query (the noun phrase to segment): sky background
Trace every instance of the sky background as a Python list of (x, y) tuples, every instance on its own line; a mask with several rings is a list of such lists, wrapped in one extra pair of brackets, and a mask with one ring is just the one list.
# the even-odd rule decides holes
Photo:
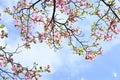
[[(54, 50), (49, 48), (46, 44), (42, 43), (43, 44), (32, 45), (32, 49), (28, 50), (24, 49), (22, 49), (22, 53), (18, 55), (15, 55), (14, 59), (18, 62), (19, 62), (25, 66), (26, 66), (30, 67), (34, 61), (40, 65), (44, 66), (48, 64), (51, 66), (52, 73), (41, 73), (44, 75), (39, 79), (42, 80), (120, 80), (120, 62), (119, 64), (120, 58), (120, 43), (119, 38), (120, 40), (120, 34), (117, 38), (112, 41), (108, 42), (103, 42), (102, 44), (104, 48), (104, 52), (102, 56), (98, 56), (94, 61), (89, 61), (85, 60), (83, 56), (80, 56), (73, 54), (70, 48), (64, 45), (63, 44), (63, 48), (55, 52)], [(8, 43), (8, 50), (13, 50), (16, 48), (17, 44), (21, 42), (19, 34), (19, 31), (14, 28), (14, 23), (10, 16), (6, 14), (3, 13), (2, 17), (4, 21), (0, 21), (0, 24), (5, 24), (7, 29), (6, 30), (9, 34), (9, 38), (4, 41), (0, 42), (0, 44), (4, 43)], [(9, 6), (10, 7), (15, 4), (16, 1), (17, 3), (17, 0), (0, 0), (0, 12), (2, 12), (4, 8)], [(82, 26), (86, 26), (86, 24), (81, 24)], [(88, 22), (92, 22), (91, 18)]]

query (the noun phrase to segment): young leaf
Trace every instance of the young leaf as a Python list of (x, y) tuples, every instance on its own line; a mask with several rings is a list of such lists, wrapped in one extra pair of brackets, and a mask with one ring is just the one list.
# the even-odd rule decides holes
[(4, 28), (6, 26), (2, 24), (1, 26), (0, 24), (0, 28)]

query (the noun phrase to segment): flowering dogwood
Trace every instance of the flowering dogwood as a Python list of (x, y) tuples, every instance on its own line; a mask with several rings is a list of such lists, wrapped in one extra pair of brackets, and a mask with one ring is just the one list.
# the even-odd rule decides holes
[[(120, 3), (119, 1), (111, 0), (97, 0), (93, 1), (87, 0), (37, 0), (29, 2), (30, 1), (25, 0), (21, 1), (18, 1), (17, 5), (13, 5), (13, 9), (9, 8), (9, 7), (4, 10), (4, 12), (9, 14), (10, 15), (11, 15), (14, 20), (15, 24), (14, 24), (16, 28), (20, 30), (20, 34), (24, 44), (21, 46), (27, 48), (31, 48), (31, 43), (41, 43), (45, 42), (48, 46), (52, 47), (55, 49), (60, 49), (62, 45), (64, 39), (68, 39), (68, 43), (67, 43), (72, 49), (74, 54), (83, 55), (84, 55), (85, 59), (88, 60), (94, 60), (97, 56), (102, 54), (103, 53), (103, 49), (99, 42), (102, 41), (110, 41), (116, 37), (116, 35), (120, 33), (119, 23), (120, 21), (120, 6), (116, 5), (116, 3)], [(43, 67), (41, 67), (37, 68), (35, 64), (32, 69), (28, 69), (27, 67), (23, 67), (20, 63), (16, 63), (13, 58), (14, 54), (5, 51), (6, 47), (2, 46), (0, 46), (0, 71), (4, 72), (5, 76), (1, 75), (2, 79), (7, 79), (8, 77), (12, 79), (23, 79), (27, 80), (28, 79), (32, 80), (33, 79), (37, 80), (37, 79), (42, 76), (38, 73), (46, 71), (50, 73), (50, 69), (49, 65), (43, 69)], [(90, 31), (90, 35), (88, 37), (92, 40), (89, 44), (88, 40), (84, 39), (86, 33), (82, 30), (84, 26), (80, 25), (82, 24), (77, 25), (75, 24), (83, 21), (87, 16), (96, 17), (97, 20), (95, 21), (91, 24), (89, 24)], [(0, 38), (2, 39), (6, 37), (8, 37), (8, 35), (3, 29), (0, 33)], [(8, 65), (11, 66), (11, 72), (8, 71), (8, 72), (1, 68), (3, 67), (7, 67)], [(66, 16), (64, 20), (61, 22), (60, 20), (62, 19), (60, 14), (64, 14)], [(0, 27), (1, 28), (5, 27), (5, 25), (1, 24)], [(24, 75), (24, 78), (21, 78), (20, 75)], [(19, 45), (17, 49), (21, 47)], [(13, 52), (17, 54), (17, 51)], [(38, 30), (38, 27), (35, 26), (40, 26)], [(77, 44), (73, 43), (76, 42)]]

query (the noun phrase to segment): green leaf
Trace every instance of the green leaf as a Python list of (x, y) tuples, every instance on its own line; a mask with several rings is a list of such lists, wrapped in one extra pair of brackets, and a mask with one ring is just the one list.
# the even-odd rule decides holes
[(48, 69), (45, 70), (49, 73), (52, 72)]
[(2, 49), (2, 46), (0, 46), (0, 49)]
[(40, 10), (38, 10), (42, 13), (44, 11)]
[(118, 10), (118, 14), (120, 15), (120, 10)]
[(0, 46), (0, 49), (5, 49), (7, 47)]
[(96, 50), (92, 50), (93, 53), (96, 54), (97, 54), (97, 51)]
[(29, 18), (27, 15), (25, 19), (27, 22)]
[(0, 53), (0, 57), (3, 57), (5, 55), (1, 54)]
[(2, 24), (1, 26), (0, 24), (0, 28), (4, 28), (6, 26)]
[(66, 21), (66, 26), (70, 25), (69, 24), (69, 21)]
[(94, 7), (96, 6), (92, 5), (92, 9), (96, 8)]
[(80, 47), (79, 50), (79, 55), (83, 55), (84, 54), (84, 50), (83, 47)]
[(91, 30), (95, 30), (96, 22), (94, 22), (91, 26)]
[(43, 72), (43, 68), (41, 67), (39, 67), (38, 72)]
[(11, 57), (13, 56), (13, 53), (10, 53), (8, 54), (10, 58)]
[(8, 64), (8, 62), (4, 62), (4, 66), (5, 68)]
[(68, 46), (71, 46), (73, 44), (70, 42), (68, 42)]

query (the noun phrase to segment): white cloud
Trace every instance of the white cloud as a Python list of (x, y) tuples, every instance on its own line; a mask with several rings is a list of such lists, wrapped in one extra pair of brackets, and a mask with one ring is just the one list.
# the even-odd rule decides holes
[(118, 77), (117, 72), (113, 72), (113, 77), (116, 78)]
[(80, 80), (87, 80), (83, 77), (82, 76)]
[(28, 50), (23, 48), (21, 53), (20, 54), (16, 54), (14, 58), (15, 60), (15, 61), (19, 62), (25, 66), (27, 66), (31, 67), (34, 62), (38, 63), (41, 67), (42, 66), (51, 65), (52, 71), (53, 72), (56, 70), (54, 69), (58, 69), (56, 68), (62, 64), (61, 62), (59, 53), (56, 53), (46, 45), (44, 44), (35, 44), (37, 45), (32, 45), (30, 50), (29, 48)]

